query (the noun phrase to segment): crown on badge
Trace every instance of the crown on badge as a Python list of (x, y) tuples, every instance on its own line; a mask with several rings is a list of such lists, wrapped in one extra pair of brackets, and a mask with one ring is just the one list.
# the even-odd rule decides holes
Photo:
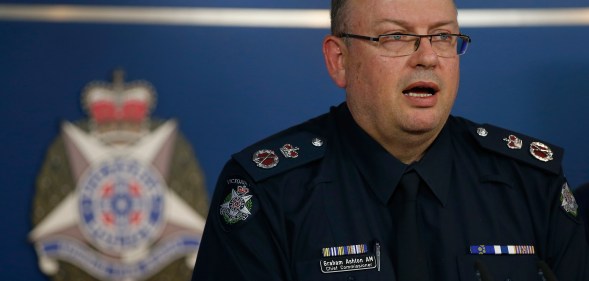
[(82, 103), (84, 108), (88, 113), (90, 117), (90, 128), (91, 132), (97, 135), (102, 139), (106, 141), (121, 141), (125, 142), (133, 140), (147, 132), (149, 123), (149, 115), (155, 104), (156, 93), (153, 87), (148, 81), (133, 81), (129, 83), (124, 83), (124, 71), (119, 69), (114, 71), (113, 76), (113, 83), (109, 83), (101, 81), (94, 81), (89, 83), (83, 91), (82, 98)]

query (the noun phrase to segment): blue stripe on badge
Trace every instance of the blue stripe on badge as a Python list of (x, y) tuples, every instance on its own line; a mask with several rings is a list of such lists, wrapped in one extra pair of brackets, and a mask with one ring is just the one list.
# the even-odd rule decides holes
[(535, 250), (534, 246), (530, 245), (470, 245), (470, 254), (489, 255), (530, 255), (535, 254)]

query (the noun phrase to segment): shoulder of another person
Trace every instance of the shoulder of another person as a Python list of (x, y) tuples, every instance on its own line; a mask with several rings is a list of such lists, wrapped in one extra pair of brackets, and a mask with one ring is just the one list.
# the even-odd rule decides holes
[(487, 150), (519, 161), (526, 164), (554, 174), (559, 174), (562, 170), (562, 160), (564, 151), (562, 148), (539, 139), (489, 124), (477, 124), (469, 121), (469, 131), (481, 147)]
[(287, 129), (252, 145), (231, 156), (248, 174), (255, 183), (283, 173), (290, 170), (300, 167), (317, 160), (321, 159), (324, 155), (327, 144), (325, 134), (326, 129), (323, 120), (314, 119), (294, 127)]

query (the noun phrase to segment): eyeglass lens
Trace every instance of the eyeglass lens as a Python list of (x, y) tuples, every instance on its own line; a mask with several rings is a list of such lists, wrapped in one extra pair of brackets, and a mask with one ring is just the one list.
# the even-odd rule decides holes
[(468, 46), (468, 40), (460, 36), (443, 34), (439, 35), (423, 36), (394, 34), (392, 35), (384, 35), (379, 37), (379, 43), (386, 52), (391, 56), (402, 56), (409, 55), (418, 50), (423, 37), (430, 40), (432, 48), (437, 55), (441, 57), (453, 57), (457, 55), (461, 55), (465, 53)]

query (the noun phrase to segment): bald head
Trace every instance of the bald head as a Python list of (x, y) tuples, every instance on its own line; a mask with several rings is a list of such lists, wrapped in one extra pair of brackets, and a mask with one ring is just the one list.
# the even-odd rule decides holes
[[(330, 12), (331, 22), (331, 34), (337, 36), (345, 32), (346, 33), (349, 14), (348, 10), (350, 5), (349, 3), (353, 0), (331, 0), (331, 8)], [(451, 2), (455, 5), (454, 0), (451, 0)]]

